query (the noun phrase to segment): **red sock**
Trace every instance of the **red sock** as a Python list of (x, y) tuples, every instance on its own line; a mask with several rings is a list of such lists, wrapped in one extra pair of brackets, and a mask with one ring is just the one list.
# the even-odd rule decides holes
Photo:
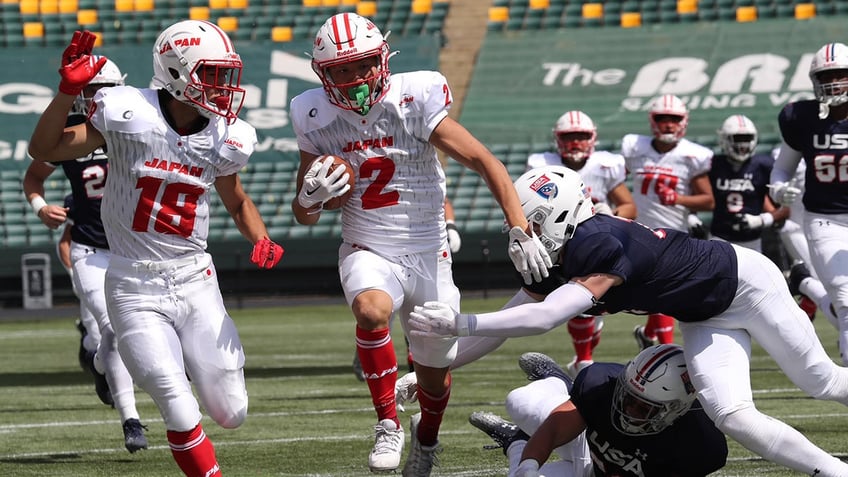
[(206, 436), (200, 423), (194, 429), (184, 432), (167, 430), (167, 439), (173, 456), (178, 466), (187, 477), (222, 477), (212, 442)]
[(418, 391), (418, 396), (421, 412), (421, 418), (417, 432), (417, 437), (420, 443), (425, 446), (430, 446), (435, 445), (438, 441), (438, 434), (442, 419), (450, 397), (450, 390), (451, 376), (448, 374), (447, 378), (448, 382), (448, 386), (445, 392), (441, 396), (435, 397), (423, 391), (419, 384)]
[(577, 362), (581, 361), (592, 360), (592, 352), (594, 347), (593, 342), (594, 336), (595, 320), (595, 316), (577, 316), (568, 321), (567, 325), (568, 331), (571, 336), (573, 345), (575, 352)]
[(668, 344), (673, 343), (674, 337), (674, 318), (668, 315), (660, 314), (651, 314), (646, 325), (646, 335), (649, 337), (655, 336), (660, 344)]
[(356, 343), (357, 351), (361, 364), (372, 398), (373, 403), (379, 420), (388, 419), (394, 420), (399, 427), (394, 396), (394, 387), (397, 377), (397, 363), (389, 328), (373, 330), (365, 330), (357, 326), (356, 331)]
[(800, 307), (808, 316), (811, 321), (813, 321), (815, 317), (817, 310), (817, 305), (811, 299), (804, 295), (801, 295), (799, 302)]

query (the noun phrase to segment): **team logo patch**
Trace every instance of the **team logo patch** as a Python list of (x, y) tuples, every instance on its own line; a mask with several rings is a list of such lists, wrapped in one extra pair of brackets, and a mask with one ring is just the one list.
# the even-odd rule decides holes
[(239, 149), (243, 147), (243, 145), (240, 140), (236, 137), (230, 137), (225, 140), (225, 145), (231, 150), (235, 150)]
[(542, 175), (530, 185), (530, 189), (532, 190), (542, 197), (548, 200), (556, 197), (558, 193), (558, 189), (556, 184), (552, 183), (549, 177)]

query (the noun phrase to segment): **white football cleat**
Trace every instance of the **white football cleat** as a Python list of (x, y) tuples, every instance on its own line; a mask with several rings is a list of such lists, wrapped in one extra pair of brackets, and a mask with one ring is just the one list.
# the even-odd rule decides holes
[(375, 434), (375, 443), (369, 457), (369, 467), (371, 471), (375, 473), (382, 472), (390, 472), (395, 470), (399, 467), (404, 443), (404, 433), (403, 429), (396, 425), (394, 421), (390, 419), (384, 419), (374, 426)]
[(593, 364), (593, 360), (589, 360), (577, 361), (576, 356), (566, 365), (565, 372), (570, 378), (575, 379), (581, 370)]

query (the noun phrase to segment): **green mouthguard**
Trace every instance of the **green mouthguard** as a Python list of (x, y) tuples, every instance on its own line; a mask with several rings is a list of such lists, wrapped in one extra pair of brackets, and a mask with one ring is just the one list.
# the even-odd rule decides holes
[(370, 87), (366, 84), (362, 84), (348, 89), (348, 94), (350, 98), (355, 100), (359, 107), (358, 111), (361, 115), (365, 115), (369, 112), (370, 108), (366, 103), (370, 93)]

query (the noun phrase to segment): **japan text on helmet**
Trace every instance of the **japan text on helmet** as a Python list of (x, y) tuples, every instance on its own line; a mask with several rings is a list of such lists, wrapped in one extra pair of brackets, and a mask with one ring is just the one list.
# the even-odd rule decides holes
[[(686, 130), (688, 123), (688, 110), (682, 100), (675, 95), (667, 94), (655, 99), (649, 111), (649, 117), (652, 133), (657, 140), (664, 143), (673, 144), (677, 142), (685, 136)], [(662, 132), (655, 118), (658, 115), (668, 115), (680, 117), (681, 119), (677, 127), (676, 131), (669, 133)]]
[(747, 160), (754, 152), (757, 146), (758, 136), (757, 130), (753, 122), (747, 117), (743, 115), (734, 115), (727, 118), (717, 132), (719, 144), (725, 154), (736, 161), (743, 162)]
[[(828, 116), (830, 107), (840, 105), (848, 102), (848, 80), (844, 79), (848, 76), (848, 46), (841, 43), (828, 43), (817, 51), (812, 60), (809, 75), (812, 82), (815, 95), (820, 104), (820, 112), (819, 117), (823, 119)], [(828, 81), (822, 77), (824, 72), (842, 70), (845, 74), (842, 78)]]
[[(558, 151), (563, 158), (575, 161), (584, 161), (594, 152), (597, 136), (597, 131), (593, 122), (589, 116), (581, 111), (568, 111), (559, 117), (554, 127), (553, 132)], [(586, 133), (591, 135), (588, 141), (566, 141), (560, 136), (569, 133)]]
[(243, 65), (239, 55), (235, 52), (232, 42), (225, 32), (213, 23), (196, 20), (187, 20), (176, 23), (164, 30), (159, 36), (154, 45), (153, 54), (154, 85), (165, 89), (178, 100), (194, 107), (205, 117), (222, 116), (230, 123), (235, 120), (243, 104), (245, 92), (240, 86), (241, 74)]
[(581, 176), (576, 172), (564, 166), (543, 166), (526, 172), (516, 180), (514, 184), (523, 208), (523, 212), (529, 223), (550, 256), (554, 259), (566, 241), (572, 237), (578, 224), (594, 216), (592, 202), (586, 190)]
[[(114, 62), (107, 58), (106, 62), (96, 76), (89, 81), (88, 85), (99, 86), (103, 87), (125, 85), (125, 76)], [(88, 113), (93, 96), (86, 96), (85, 88), (75, 99), (72, 112), (87, 115)], [(93, 55), (95, 62), (102, 57), (99, 55)]]
[[(331, 103), (343, 109), (354, 111), (364, 115), (387, 94), (390, 84), (390, 73), (388, 61), (391, 56), (388, 44), (378, 28), (368, 19), (353, 13), (340, 13), (329, 18), (320, 28), (313, 43), (312, 60), (312, 68), (318, 76)], [(374, 75), (346, 83), (336, 83), (327, 70), (328, 68), (366, 59), (372, 57), (376, 58), (377, 71)]]
[(682, 349), (679, 345), (663, 344), (646, 348), (627, 364), (617, 381), (613, 400), (612, 421), (617, 430), (626, 435), (645, 435), (659, 433), (674, 423), (674, 421), (687, 412), (696, 398), (696, 391), (690, 381)]

